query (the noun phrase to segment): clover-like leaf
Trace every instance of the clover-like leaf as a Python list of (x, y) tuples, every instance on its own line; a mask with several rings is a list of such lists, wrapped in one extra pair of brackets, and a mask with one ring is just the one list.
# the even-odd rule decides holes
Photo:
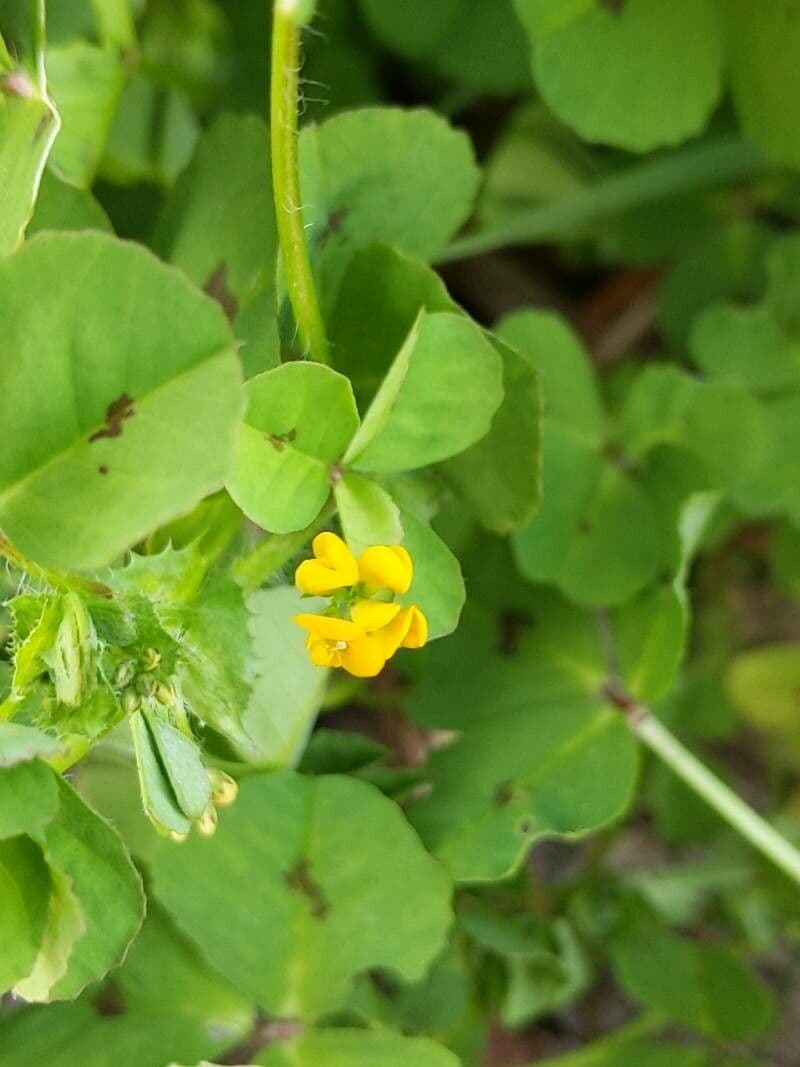
[(0, 417), (9, 438), (0, 460), (0, 525), (21, 550), (43, 563), (69, 569), (102, 567), (157, 525), (184, 512), (223, 483), (233, 451), (235, 431), (242, 404), (240, 372), (229, 329), (220, 309), (143, 249), (100, 234), (42, 234), (0, 265), (0, 313), (6, 341), (16, 358), (0, 367)]
[(559, 0), (515, 0), (516, 8), (531, 37), (534, 78), (544, 99), (562, 120), (574, 127), (586, 141), (598, 141), (640, 152), (686, 139), (702, 130), (721, 94), (723, 50), (723, 25), (717, 5), (711, 0), (679, 0), (666, 6), (661, 0), (610, 0), (606, 3), (583, 0), (566, 5)]
[(263, 1067), (413, 1067), (458, 1067), (459, 1061), (452, 1052), (426, 1038), (407, 1037), (386, 1031), (336, 1029), (311, 1031), (285, 1043), (273, 1044), (259, 1060)]
[[(398, 808), (366, 783), (339, 777), (305, 779), (287, 770), (268, 776), (249, 776), (242, 784), (236, 805), (221, 813), (219, 829), (210, 842), (192, 838), (179, 850), (168, 845), (158, 851), (154, 863), (155, 891), (185, 933), (193, 939), (216, 969), (270, 1013), (279, 1017), (314, 1018), (343, 1004), (354, 976), (371, 967), (386, 966), (407, 979), (419, 978), (441, 948), (450, 919), (448, 882), (441, 868), (426, 854)], [(413, 883), (413, 901), (405, 891)], [(232, 925), (231, 914), (242, 920)], [(232, 863), (238, 874), (231, 880)]]
[(349, 381), (337, 372), (318, 364), (296, 362), (285, 364), (252, 379), (247, 383), (248, 408), (240, 430), (235, 462), (227, 486), (233, 498), (253, 521), (273, 533), (286, 533), (306, 527), (321, 510), (330, 492), (330, 467), (341, 459), (360, 423)]

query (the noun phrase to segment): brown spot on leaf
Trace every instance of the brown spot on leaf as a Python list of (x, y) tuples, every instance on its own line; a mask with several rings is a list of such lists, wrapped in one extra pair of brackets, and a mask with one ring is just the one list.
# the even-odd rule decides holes
[(92, 1006), (99, 1015), (109, 1017), (120, 1016), (126, 1013), (127, 1008), (123, 991), (116, 982), (111, 981), (92, 999)]
[(511, 782), (502, 782), (496, 787), (493, 798), (493, 803), (498, 807), (505, 807), (513, 800), (514, 796), (513, 788)]
[(324, 243), (329, 237), (337, 235), (341, 230), (348, 213), (346, 209), (341, 209), (331, 213), (328, 217), (326, 226), (320, 237), (320, 243)]
[(227, 275), (228, 269), (227, 264), (223, 261), (208, 278), (203, 287), (204, 292), (219, 303), (229, 321), (233, 321), (239, 311), (239, 303), (237, 297), (227, 286)]
[(502, 612), (498, 620), (499, 636), (497, 651), (503, 656), (513, 656), (518, 652), (520, 643), (525, 630), (530, 628), (533, 624), (533, 619), (529, 613), (521, 611), (509, 610)]
[(133, 398), (124, 393), (109, 405), (106, 412), (106, 420), (104, 426), (89, 437), (90, 442), (105, 438), (118, 438), (122, 433), (124, 421), (131, 418), (135, 414), (133, 406)]
[(285, 875), (286, 882), (290, 889), (302, 894), (307, 898), (312, 916), (323, 921), (330, 912), (330, 906), (321, 888), (312, 876), (309, 862), (306, 857), (301, 857), (292, 870)]
[(297, 432), (294, 428), (284, 433), (278, 434), (265, 434), (266, 439), (272, 444), (276, 451), (281, 452), (285, 449), (286, 445), (294, 442), (297, 437)]
[(600, 4), (615, 15), (621, 13), (627, 0), (600, 0)]
[(109, 473), (109, 469), (107, 465), (101, 464), (98, 468), (98, 473), (102, 475), (106, 475)]

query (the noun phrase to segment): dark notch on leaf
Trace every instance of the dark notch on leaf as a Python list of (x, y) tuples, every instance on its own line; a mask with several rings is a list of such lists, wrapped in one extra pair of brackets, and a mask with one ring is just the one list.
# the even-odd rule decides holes
[(229, 288), (227, 282), (228, 265), (223, 260), (209, 277), (203, 287), (204, 292), (218, 302), (225, 313), (228, 320), (232, 322), (235, 318), (239, 309), (239, 303), (237, 297)]
[(282, 452), (285, 448), (287, 444), (293, 443), (297, 437), (297, 432), (294, 428), (284, 433), (278, 434), (265, 434), (267, 439), (278, 452)]
[(111, 1017), (125, 1015), (127, 1008), (122, 988), (113, 980), (106, 984), (92, 1000), (92, 1005), (97, 1013), (102, 1016)]
[(124, 393), (107, 407), (105, 425), (90, 436), (89, 441), (93, 442), (103, 438), (116, 438), (122, 434), (124, 420), (129, 419), (135, 414), (132, 397)]
[(285, 879), (289, 888), (304, 895), (308, 900), (311, 913), (316, 919), (324, 920), (330, 912), (330, 907), (319, 884), (312, 877), (308, 858), (301, 857), (292, 870), (285, 875)]
[(98, 473), (105, 476), (109, 473), (109, 469), (107, 465), (101, 464), (98, 468)]

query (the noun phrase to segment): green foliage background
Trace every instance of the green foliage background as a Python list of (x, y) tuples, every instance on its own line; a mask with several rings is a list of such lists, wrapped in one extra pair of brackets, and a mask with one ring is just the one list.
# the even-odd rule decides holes
[[(268, 87), (271, 4), (254, 0), (4, 0), (0, 11), (0, 554), (0, 1063), (6, 1067), (159, 1067), (205, 1063), (305, 1067), (661, 1067), (762, 1067), (800, 1061), (799, 888), (638, 743), (637, 716), (656, 716), (787, 837), (800, 843), (800, 111), (800, 0), (323, 0), (302, 6), (300, 210), (332, 365), (308, 358), (292, 309), (275, 214), (294, 207), (272, 188)], [(337, 529), (352, 547), (404, 543), (416, 570), (405, 601), (425, 611), (433, 640), (422, 652), (404, 652), (372, 683), (312, 667), (292, 615), (316, 608), (293, 589), (292, 573), (318, 530)]]

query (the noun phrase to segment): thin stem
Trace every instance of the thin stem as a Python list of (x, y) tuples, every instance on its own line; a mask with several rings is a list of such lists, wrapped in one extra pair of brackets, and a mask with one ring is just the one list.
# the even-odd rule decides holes
[(275, 0), (272, 35), (271, 82), (271, 145), (273, 188), (280, 248), (289, 296), (302, 341), (312, 358), (323, 364), (330, 364), (329, 350), (318, 300), (306, 242), (300, 191), (298, 160), (298, 91), (300, 56), (299, 0)]
[(14, 567), (35, 580), (62, 591), (81, 590), (89, 594), (109, 599), (113, 596), (112, 590), (105, 584), (77, 575), (62, 574), (43, 567), (26, 558), (4, 535), (0, 532), (0, 558), (4, 558)]
[(43, 100), (47, 98), (47, 84), (45, 64), (46, 38), (46, 5), (45, 0), (32, 0), (31, 7), (32, 39), (38, 91)]
[(729, 136), (678, 149), (655, 159), (637, 164), (621, 173), (608, 176), (569, 197), (518, 213), (516, 217), (480, 232), (457, 239), (437, 258), (440, 264), (490, 252), (502, 247), (551, 241), (566, 233), (597, 222), (627, 209), (669, 197), (711, 189), (736, 181), (758, 178), (773, 171), (774, 167), (749, 143)]
[(700, 796), (732, 827), (795, 882), (800, 884), (800, 852), (723, 782), (673, 735), (647, 707), (634, 702), (624, 701), (612, 696), (613, 702), (623, 711), (632, 732), (653, 752), (687, 785)]
[(646, 1012), (606, 1036), (571, 1054), (541, 1061), (538, 1067), (592, 1067), (611, 1052), (617, 1051), (644, 1039), (652, 1036), (662, 1030), (665, 1024), (663, 1017), (654, 1012)]
[(233, 566), (233, 575), (246, 592), (251, 592), (259, 588), (277, 571), (302, 550), (311, 539), (326, 526), (336, 508), (332, 497), (314, 521), (304, 529), (287, 534), (269, 534), (251, 551), (237, 560)]

